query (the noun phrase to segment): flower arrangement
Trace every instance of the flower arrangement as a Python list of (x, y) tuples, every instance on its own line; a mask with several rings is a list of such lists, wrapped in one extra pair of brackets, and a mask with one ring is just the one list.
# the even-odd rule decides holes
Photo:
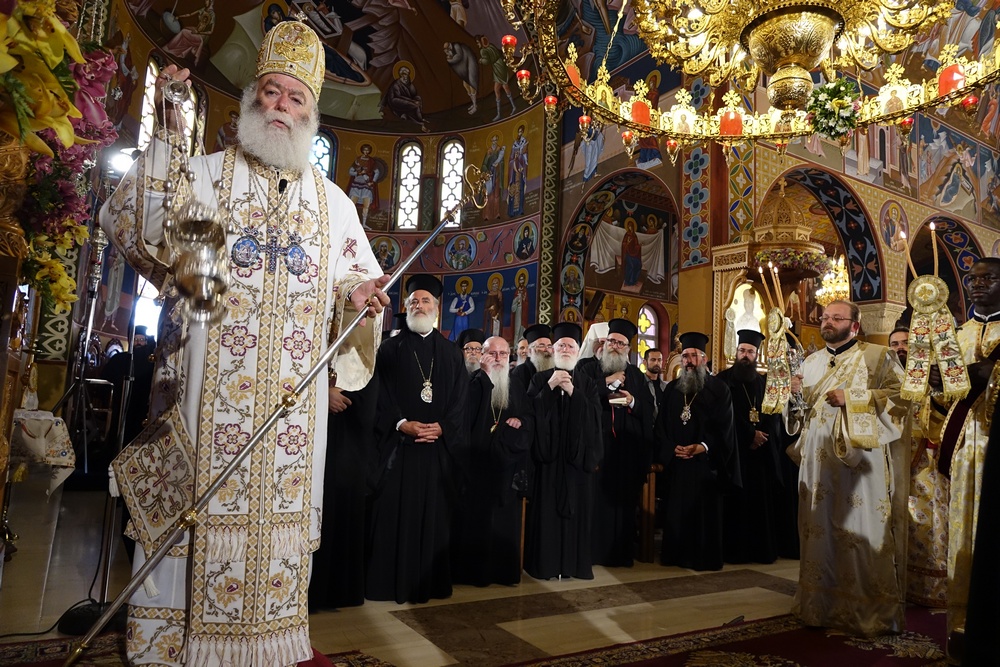
[(774, 248), (758, 251), (755, 256), (758, 265), (766, 268), (770, 263), (781, 269), (787, 269), (814, 272), (818, 275), (824, 275), (830, 271), (831, 265), (829, 258), (823, 253), (818, 251), (798, 250), (787, 248)]
[(117, 134), (99, 102), (115, 68), (113, 59), (105, 52), (95, 47), (86, 56), (67, 26), (75, 23), (79, 7), (69, 0), (0, 0), (0, 130), (17, 139), (29, 150), (28, 193), (17, 212), (28, 246), (28, 254), (22, 265), (21, 280), (38, 291), (44, 301), (58, 311), (67, 309), (76, 298), (76, 282), (66, 271), (67, 254), (87, 241), (90, 216), (84, 174), (93, 166), (97, 152), (113, 142)]
[(57, 311), (67, 310), (76, 299), (76, 281), (67, 272), (65, 259), (68, 253), (87, 241), (91, 208), (87, 199), (88, 181), (83, 177), (95, 163), (98, 152), (112, 143), (118, 136), (100, 101), (106, 93), (106, 87), (116, 69), (114, 59), (105, 51), (95, 47), (66, 68), (73, 91), (73, 107), (78, 112), (69, 118), (69, 142), (65, 141), (66, 133), (54, 128), (44, 128), (33, 135), (45, 148), (34, 151), (29, 159), (28, 192), (17, 215), (22, 225), (28, 245), (28, 254), (22, 266), (22, 280), (38, 291), (44, 301)]
[(848, 140), (857, 126), (860, 105), (858, 88), (853, 80), (840, 78), (813, 89), (807, 109), (807, 119), (812, 122), (813, 131), (834, 140), (842, 142)]

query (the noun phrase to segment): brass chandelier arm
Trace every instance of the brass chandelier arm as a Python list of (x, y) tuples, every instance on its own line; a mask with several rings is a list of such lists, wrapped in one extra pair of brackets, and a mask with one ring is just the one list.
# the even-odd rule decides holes
[[(64, 663), (64, 667), (69, 667), (77, 662), (97, 635), (138, 588), (187, 530), (194, 526), (213, 498), (229, 477), (242, 465), (254, 448), (297, 403), (301, 396), (317, 377), (324, 372), (339, 349), (351, 334), (367, 317), (367, 308), (354, 318), (335, 341), (330, 345), (317, 362), (302, 378), (289, 394), (285, 395), (263, 423), (252, 435), (247, 443), (221, 472), (192, 507), (185, 511), (165, 535), (161, 544), (148, 558), (69, 655)], [(406, 271), (465, 206), (470, 203), (480, 209), (485, 207), (485, 188), (487, 176), (474, 165), (467, 165), (465, 175), (469, 187), (463, 194), (462, 199), (445, 214), (439, 223), (402, 263), (398, 265), (387, 284), (380, 289), (386, 291), (399, 281)]]

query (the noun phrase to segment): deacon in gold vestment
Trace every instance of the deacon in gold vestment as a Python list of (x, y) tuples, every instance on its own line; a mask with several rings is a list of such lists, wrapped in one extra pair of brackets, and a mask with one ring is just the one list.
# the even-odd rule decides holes
[(799, 464), (799, 528), (801, 547), (799, 583), (792, 610), (806, 625), (829, 627), (864, 636), (903, 632), (905, 622), (904, 613), (909, 440), (904, 437), (908, 403), (898, 397), (903, 370), (886, 347), (860, 342), (855, 337), (860, 326), (858, 307), (851, 302), (835, 301), (828, 305), (821, 319), (821, 334), (828, 347), (810, 355), (802, 365), (802, 375), (793, 377), (792, 392), (800, 390), (808, 406), (803, 420), (785, 412), (789, 434), (802, 433), (789, 453)]
[[(317, 362), (331, 337), (362, 308), (374, 316), (388, 300), (380, 290), (387, 282), (359, 224), (354, 204), (308, 161), (318, 122), (317, 100), (323, 80), (324, 55), (317, 36), (301, 22), (282, 22), (266, 35), (257, 61), (257, 78), (243, 93), (238, 146), (189, 161), (195, 177), (189, 195), (220, 210), (234, 229), (226, 237), (231, 286), (225, 297), (227, 312), (219, 324), (183, 323), (176, 299), (168, 299), (161, 321), (149, 425), (113, 463), (114, 478), (132, 513), (129, 532), (137, 539), (136, 568), (159, 546), (176, 518), (199, 498), (300, 378)], [(328, 383), (314, 383), (218, 492), (196, 524), (154, 569), (130, 600), (127, 648), (130, 664), (262, 667), (283, 667), (311, 659), (307, 602), (309, 555), (319, 544), (325, 455)], [(178, 156), (167, 144), (180, 141), (175, 133), (161, 129), (101, 211), (101, 225), (133, 266), (162, 292), (168, 287), (163, 230), (167, 181), (183, 197), (183, 179), (175, 178)], [(359, 390), (370, 377), (381, 326), (378, 321), (356, 330), (334, 363), (340, 389)], [(170, 65), (157, 83), (157, 98), (166, 79), (186, 80), (189, 71)], [(166, 113), (165, 127), (177, 129), (176, 114)]]
[[(949, 507), (948, 575), (948, 632), (964, 630), (969, 591), (969, 584), (982, 480), (982, 469), (987, 447), (991, 420), (997, 396), (996, 384), (1000, 370), (996, 361), (1000, 356), (1000, 259), (984, 258), (975, 263), (970, 270), (968, 281), (971, 299), (974, 305), (974, 317), (959, 328), (957, 336), (968, 371), (972, 387), (968, 397), (951, 405), (940, 435), (941, 449), (939, 469), (951, 478), (951, 493)], [(939, 375), (933, 367), (929, 378), (932, 388), (941, 388)], [(933, 399), (933, 404), (940, 405), (941, 399)]]

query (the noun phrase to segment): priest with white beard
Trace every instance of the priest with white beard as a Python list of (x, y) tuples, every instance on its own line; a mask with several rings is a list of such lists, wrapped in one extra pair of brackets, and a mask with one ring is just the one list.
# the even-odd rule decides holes
[(602, 406), (602, 430), (604, 457), (595, 476), (592, 554), (595, 565), (632, 567), (637, 538), (637, 513), (643, 484), (649, 472), (652, 459), (652, 438), (654, 407), (653, 398), (646, 386), (646, 380), (639, 368), (629, 361), (631, 342), (637, 332), (637, 326), (624, 318), (617, 318), (608, 322), (602, 353), (591, 364), (578, 366), (578, 373), (587, 375), (595, 381)]
[(471, 375), (466, 415), (470, 436), (469, 448), (463, 453), (462, 468), (467, 474), (453, 524), (452, 545), (454, 582), (484, 587), (491, 584), (514, 585), (520, 582), (521, 566), (522, 499), (527, 495), (529, 453), (533, 432), (533, 419), (523, 399), (510, 392), (509, 345), (503, 337), (490, 337), (484, 343), (479, 369)]
[(537, 372), (551, 369), (553, 365), (552, 329), (548, 324), (536, 323), (527, 328), (524, 332), (524, 337), (528, 344), (528, 357), (525, 362), (516, 366), (511, 375), (512, 391), (525, 398), (533, 377)]
[[(281, 22), (263, 38), (253, 79), (242, 94), (237, 147), (190, 159), (191, 183), (181, 177), (180, 110), (167, 109), (150, 143), (101, 210), (100, 225), (131, 266), (162, 293), (169, 291), (171, 269), (163, 231), (169, 195), (179, 202), (191, 198), (219, 210), (225, 223), (239, 230), (226, 236), (227, 311), (218, 324), (184, 323), (177, 298), (167, 297), (159, 331), (148, 427), (112, 463), (116, 482), (133, 518), (127, 531), (139, 542), (133, 567), (139, 568), (175, 522), (206, 490), (249, 440), (256, 421), (280, 404), (288, 391), (321, 356), (331, 335), (363, 309), (373, 315), (389, 302), (381, 290), (387, 281), (360, 225), (354, 204), (309, 161), (319, 120), (317, 102), (323, 82), (325, 57), (318, 36), (300, 21)], [(224, 485), (196, 524), (153, 570), (130, 600), (127, 651), (130, 664), (280, 667), (311, 659), (307, 603), (310, 557), (319, 544), (327, 434), (328, 382), (312, 385)], [(332, 366), (337, 389), (358, 390), (369, 381), (382, 323), (356, 329)], [(156, 79), (153, 106), (161, 114), (163, 88), (168, 81), (187, 82), (190, 71), (168, 64)]]
[(418, 602), (450, 597), (452, 589), (449, 553), (451, 515), (461, 474), (455, 464), (463, 457), (469, 434), (466, 424), (466, 400), (469, 382), (460, 351), (434, 327), (440, 312), (441, 281), (429, 274), (410, 275), (406, 283), (407, 328), (380, 346), (376, 365), (379, 387), (374, 443), (377, 450), (371, 477), (372, 492), (366, 596), (369, 600), (394, 600), (399, 603)]
[(578, 324), (560, 323), (553, 328), (551, 335), (555, 341), (553, 361), (554, 367), (534, 374), (528, 393), (535, 424), (531, 454), (535, 468), (525, 530), (524, 570), (535, 579), (568, 578), (593, 579), (591, 542), (593, 474), (604, 452), (600, 431), (600, 402), (597, 384), (588, 376), (575, 372), (582, 332)]
[(664, 467), (664, 513), (661, 563), (699, 570), (720, 570), (723, 565), (723, 494), (733, 486), (740, 486), (739, 462), (734, 431), (731, 393), (724, 382), (708, 374), (706, 351), (708, 336), (697, 331), (680, 335), (682, 366), (679, 377), (667, 385), (656, 425), (660, 460)]

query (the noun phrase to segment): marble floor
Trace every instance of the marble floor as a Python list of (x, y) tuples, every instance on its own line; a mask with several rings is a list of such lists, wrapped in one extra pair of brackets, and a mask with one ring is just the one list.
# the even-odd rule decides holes
[[(478, 588), (457, 586), (451, 598), (420, 605), (400, 605), (390, 602), (371, 602), (359, 607), (314, 614), (311, 618), (312, 644), (324, 654), (357, 650), (401, 667), (442, 667), (449, 664), (489, 667), (721, 625), (740, 617), (749, 620), (788, 613), (798, 572), (798, 562), (784, 560), (768, 566), (728, 566), (720, 572), (700, 574), (678, 568), (639, 563), (633, 568), (595, 568), (595, 580), (538, 581), (526, 576), (519, 586)], [(22, 640), (26, 637), (5, 637), (12, 633), (37, 633), (52, 627), (67, 608), (84, 598), (99, 596), (99, 584), (88, 594), (98, 562), (105, 494), (98, 492), (58, 491), (48, 500), (39, 475), (14, 486), (9, 524), (19, 534), (18, 551), (4, 567), (0, 590), (0, 642)], [(128, 580), (127, 562), (121, 548), (112, 557), (110, 597), (114, 596)], [(55, 631), (41, 636), (60, 636)]]

